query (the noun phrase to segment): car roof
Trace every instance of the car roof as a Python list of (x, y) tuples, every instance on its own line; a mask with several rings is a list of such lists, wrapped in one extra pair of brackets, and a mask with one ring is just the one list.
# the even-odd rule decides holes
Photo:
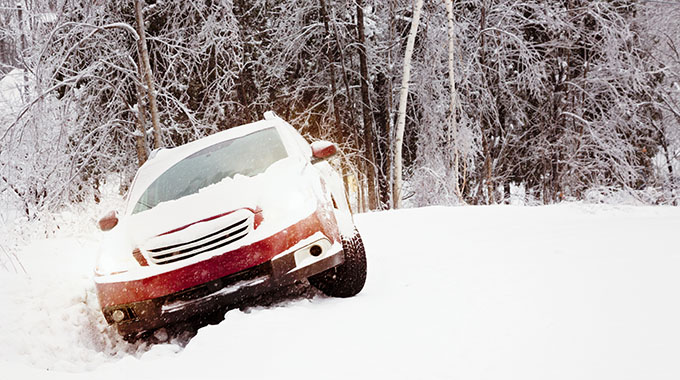
[[(157, 178), (167, 170), (180, 161), (194, 153), (217, 143), (239, 137), (268, 128), (284, 126), (286, 122), (276, 117), (235, 127), (201, 138), (173, 148), (163, 148), (159, 150), (139, 168), (131, 187), (128, 196), (128, 201), (137, 199), (150, 184)], [(128, 203), (128, 210), (130, 206)]]

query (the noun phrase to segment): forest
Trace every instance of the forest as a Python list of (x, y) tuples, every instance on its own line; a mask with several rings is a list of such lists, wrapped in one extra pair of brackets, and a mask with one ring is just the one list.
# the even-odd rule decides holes
[(487, 204), (509, 203), (513, 194), (528, 204), (549, 204), (569, 200), (603, 199), (621, 194), (646, 204), (678, 204), (680, 197), (680, 5), (678, 1), (586, 0), (429, 0), (250, 0), (120, 0), (83, 2), (78, 0), (0, 0), (0, 101), (0, 195), (16, 203), (22, 216), (30, 220), (74, 202), (97, 199), (103, 182), (119, 177), (121, 195), (154, 148), (171, 147), (235, 126), (261, 119), (264, 111), (273, 110), (312, 140), (324, 139), (336, 142), (342, 153), (337, 163), (358, 211), (432, 205)]

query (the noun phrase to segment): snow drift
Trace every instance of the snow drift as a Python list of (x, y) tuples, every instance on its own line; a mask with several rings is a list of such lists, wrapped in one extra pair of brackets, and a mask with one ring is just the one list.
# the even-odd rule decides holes
[(504, 206), (412, 209), (359, 215), (356, 220), (368, 253), (369, 273), (364, 292), (350, 299), (331, 299), (309, 290), (310, 296), (284, 299), (272, 306), (230, 311), (222, 323), (200, 329), (194, 338), (172, 336), (163, 344), (123, 342), (105, 323), (98, 310), (92, 284), (93, 253), (101, 233), (62, 234), (59, 238), (35, 241), (18, 254), (29, 274), (0, 273), (0, 342), (0, 372), (9, 378), (36, 376), (51, 378), (166, 378), (369, 378), (556, 379), (675, 379), (679, 377), (680, 305), (676, 292), (680, 285), (680, 253), (676, 234), (680, 225), (680, 208), (567, 204), (543, 207)]

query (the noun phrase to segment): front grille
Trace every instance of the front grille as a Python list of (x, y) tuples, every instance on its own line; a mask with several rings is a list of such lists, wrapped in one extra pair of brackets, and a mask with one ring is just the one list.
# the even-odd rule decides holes
[(252, 217), (247, 217), (236, 222), (228, 226), (187, 242), (156, 248), (147, 250), (149, 257), (154, 264), (167, 264), (192, 257), (200, 254), (210, 252), (227, 246), (245, 237), (251, 229), (252, 221)]

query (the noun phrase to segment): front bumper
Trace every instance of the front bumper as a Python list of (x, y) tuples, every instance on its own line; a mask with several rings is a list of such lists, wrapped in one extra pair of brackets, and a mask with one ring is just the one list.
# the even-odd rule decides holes
[(320, 231), (300, 241), (282, 253), (263, 263), (226, 276), (169, 294), (151, 299), (102, 307), (102, 311), (109, 324), (115, 324), (119, 332), (124, 335), (129, 335), (191, 318), (198, 315), (205, 315), (231, 305), (236, 305), (245, 300), (293, 283), (339, 265), (344, 261), (342, 246), (337, 240), (334, 244)]

